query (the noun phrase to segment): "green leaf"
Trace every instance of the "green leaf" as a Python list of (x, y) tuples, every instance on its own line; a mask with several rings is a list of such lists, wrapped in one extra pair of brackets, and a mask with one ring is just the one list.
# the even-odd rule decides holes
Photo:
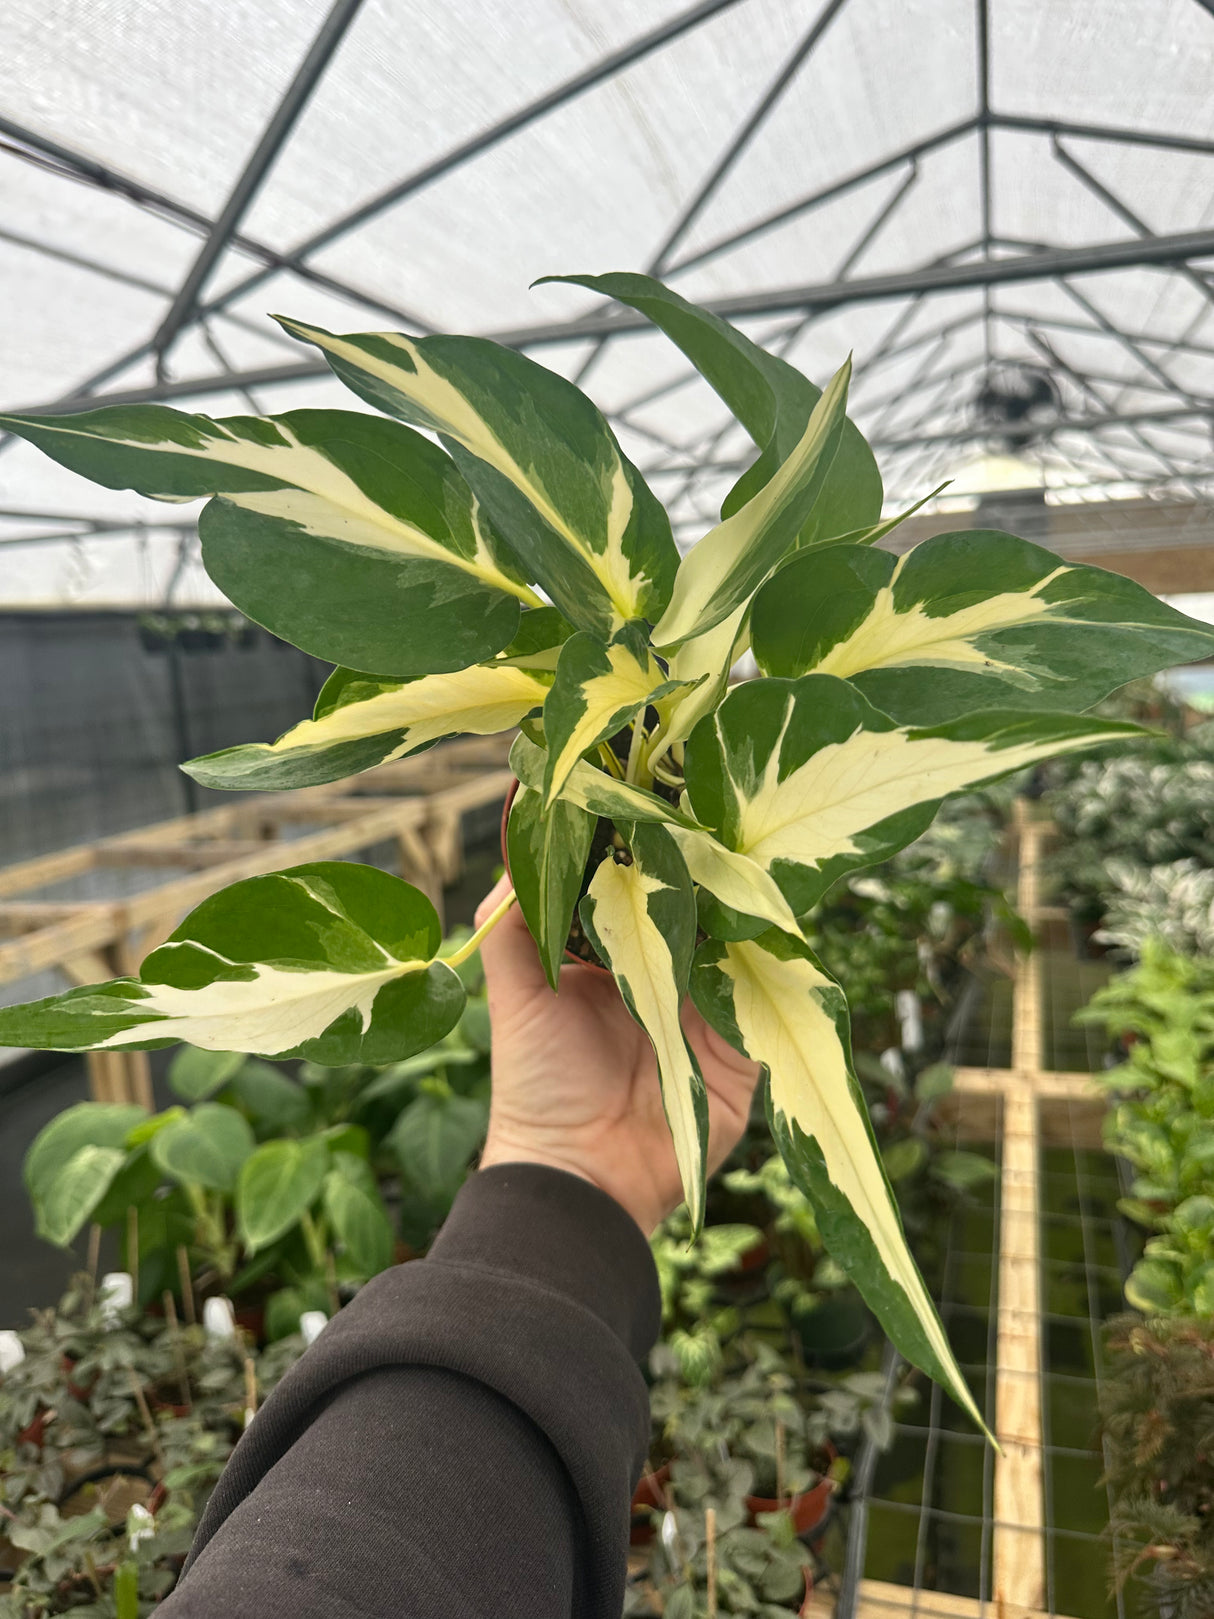
[(411, 1186), (428, 1199), (437, 1200), (451, 1196), (458, 1187), (469, 1162), (483, 1141), (488, 1115), (486, 1102), (452, 1093), (437, 1095), (428, 1093), (420, 1096), (404, 1109), (386, 1142), (395, 1153), (403, 1175)]
[[(585, 286), (639, 311), (661, 329), (682, 351), (728, 407), (763, 452), (727, 497), (721, 512), (726, 516), (740, 508), (789, 456), (801, 438), (821, 391), (788, 363), (758, 346), (721, 318), (693, 304), (653, 278), (635, 273), (611, 273), (599, 276), (574, 275), (541, 278)], [(877, 524), (883, 503), (882, 481), (870, 447), (852, 423), (844, 420), (834, 454), (824, 458), (817, 476), (819, 484), (798, 540), (801, 545), (810, 545)]]
[(306, 1141), (276, 1140), (265, 1143), (250, 1154), (242, 1168), (236, 1190), (236, 1212), (241, 1237), (250, 1255), (269, 1245), (297, 1225), (319, 1195), (330, 1167), (330, 1150), (321, 1138), (312, 1138)]
[(154, 1197), (162, 1183), (163, 1176), (145, 1146), (132, 1151), (129, 1139), (127, 1159), (90, 1215), (90, 1220), (103, 1227), (109, 1227), (125, 1220), (129, 1209), (135, 1207), (143, 1210)]
[(830, 383), (813, 410), (802, 438), (779, 466), (748, 501), (697, 542), (681, 562), (667, 609), (653, 629), (653, 644), (660, 649), (672, 649), (719, 624), (747, 602), (772, 569), (792, 547), (806, 519), (819, 486), (813, 474), (835, 448), (845, 408), (852, 363), (848, 360)]
[(499, 662), (402, 682), (385, 680), (339, 667), (329, 678), (318, 697), (314, 718), (301, 722), (271, 744), (243, 744), (189, 761), (182, 769), (203, 785), (213, 788), (271, 790), (317, 785), (337, 780), (422, 750), (445, 737), (457, 734), (485, 735), (514, 728), (526, 714), (542, 705), (550, 690), (551, 677)]
[(158, 1133), (149, 1144), (149, 1155), (164, 1175), (177, 1183), (226, 1192), (233, 1190), (242, 1166), (255, 1147), (253, 1132), (244, 1117), (233, 1108), (217, 1103), (203, 1103)]
[(357, 1271), (366, 1278), (375, 1275), (393, 1264), (394, 1240), (391, 1224), (373, 1175), (363, 1160), (339, 1152), (335, 1157), (336, 1168), (327, 1175), (324, 1184), (324, 1207), (337, 1239)]
[(849, 1022), (845, 996), (803, 943), (773, 929), (751, 941), (706, 942), (697, 953), (690, 987), (697, 1007), (719, 1034), (768, 1070), (768, 1119), (790, 1176), (814, 1204), (819, 1230), (829, 1252), (855, 1283), (901, 1354), (935, 1378), (981, 1426), (981, 1417), (953, 1357), (939, 1317), (911, 1255), (851, 1061)]
[(36, 1135), (26, 1155), (23, 1168), (24, 1183), (35, 1207), (46, 1197), (56, 1177), (81, 1148), (90, 1146), (119, 1148), (126, 1146), (128, 1134), (149, 1117), (146, 1110), (134, 1104), (81, 1102), (55, 1115)]
[(511, 877), (520, 908), (534, 939), (549, 982), (556, 989), (574, 909), (579, 898), (597, 818), (566, 799), (559, 799), (545, 815), (542, 811), (540, 793), (521, 784), (510, 810), (507, 828), (507, 852)]
[(885, 859), (926, 830), (942, 797), (1054, 755), (1140, 732), (1137, 727), (1074, 716), (996, 712), (973, 714), (933, 728), (904, 728), (871, 706), (852, 684), (830, 675), (810, 674), (798, 680), (764, 679), (740, 685), (694, 731), (685, 751), (686, 796), (698, 820), (729, 848), (744, 854), (772, 875), (797, 915), (802, 917), (842, 873)]
[(1149, 1315), (1167, 1313), (1179, 1307), (1183, 1301), (1183, 1289), (1177, 1267), (1162, 1260), (1147, 1258), (1136, 1263), (1125, 1285), (1125, 1297), (1131, 1307)]
[(573, 636), (562, 647), (553, 685), (544, 705), (543, 720), (548, 754), (545, 773), (544, 808), (550, 807), (582, 754), (616, 734), (655, 699), (675, 688), (650, 650), (644, 625), (629, 623), (608, 643), (584, 631)]
[(293, 1130), (306, 1123), (311, 1116), (311, 1105), (306, 1091), (297, 1083), (278, 1070), (264, 1063), (246, 1059), (231, 1081), (231, 1089), (234, 1099), (251, 1115), (254, 1125), (262, 1132)]
[(38, 1235), (62, 1247), (69, 1245), (100, 1202), (126, 1161), (126, 1152), (120, 1148), (89, 1145), (79, 1148), (59, 1170), (36, 1205)]
[(280, 320), (290, 334), (320, 347), (338, 378), (374, 406), (442, 436), (481, 503), (502, 532), (530, 578), (538, 582), (567, 619), (578, 628), (606, 636), (632, 618), (657, 619), (667, 602), (679, 559), (666, 514), (622, 451), (598, 409), (571, 383), (519, 353), (483, 339), (445, 336), (416, 339), (393, 333), (336, 335), (295, 321)]
[(1083, 709), (1131, 679), (1214, 652), (1214, 630), (1169, 607), (1131, 580), (1101, 569), (1062, 562), (1056, 553), (994, 530), (935, 535), (900, 558), (854, 545), (827, 546), (795, 557), (772, 576), (755, 597), (751, 619), (751, 643), (760, 668), (768, 675), (792, 677), (815, 671), (852, 680), (876, 707), (906, 723), (933, 724), (979, 710), (1000, 708)]
[(155, 405), (103, 409), (62, 417), (2, 417), (0, 424), (75, 471), (109, 488), (132, 488), (152, 498), (176, 500), (218, 495), (198, 520), (204, 565), (223, 593), (250, 618), (319, 658), (399, 676), (451, 671), (492, 656), (515, 636), (521, 600), (539, 602), (518, 576), (517, 565), (443, 450), (404, 426), (362, 413), (306, 410), (271, 419), (240, 417), (217, 421)]
[(561, 647), (573, 632), (572, 625), (553, 607), (547, 606), (523, 612), (515, 638), (499, 653), (497, 661), (536, 671), (555, 672)]
[(183, 1047), (170, 1066), (167, 1077), (170, 1090), (184, 1101), (194, 1103), (205, 1100), (223, 1088), (247, 1060), (244, 1053), (204, 1050), (188, 1046)]
[(373, 867), (325, 861), (239, 882), (202, 902), (161, 947), (144, 959), (140, 980), (122, 979), (22, 1006), (0, 1009), (0, 1043), (63, 1050), (148, 1048), (186, 1040), (205, 1049), (300, 1057), (330, 1065), (397, 1061), (431, 1045), (455, 1025), (464, 1004), (464, 991), (452, 970), (434, 959), (441, 933), (435, 908), (421, 891)]
[(631, 860), (618, 860), (616, 851), (609, 851), (593, 875), (579, 912), (582, 924), (603, 961), (609, 965), (628, 1010), (647, 1035), (654, 1048), (665, 1109), (693, 1228), (698, 1232), (704, 1217), (708, 1128), (707, 1095), (699, 1066), (680, 1024), (680, 1004), (686, 992), (697, 927), (695, 899), (686, 864), (666, 829), (639, 822), (626, 833)]

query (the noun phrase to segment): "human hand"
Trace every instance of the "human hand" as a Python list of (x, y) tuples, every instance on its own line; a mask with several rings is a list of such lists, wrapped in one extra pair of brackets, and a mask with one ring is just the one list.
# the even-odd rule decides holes
[[(523, 917), (515, 905), (481, 944), (492, 1029), (492, 1102), (482, 1168), (505, 1162), (538, 1162), (582, 1176), (618, 1200), (647, 1235), (680, 1203), (683, 1191), (662, 1102), (655, 1057), (647, 1036), (630, 1016), (612, 977), (578, 964), (561, 968), (559, 996), (551, 990)], [(718, 1168), (743, 1134), (759, 1069), (713, 1031), (689, 1002), (683, 1007), (682, 1024), (700, 1065), (707, 1089), (710, 1130), (708, 1171)], [(510, 891), (504, 877), (477, 910), (480, 926)]]

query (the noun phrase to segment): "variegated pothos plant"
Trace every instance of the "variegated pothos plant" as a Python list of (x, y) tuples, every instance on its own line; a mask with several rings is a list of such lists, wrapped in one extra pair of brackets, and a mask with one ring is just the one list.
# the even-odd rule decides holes
[[(995, 531), (944, 533), (899, 559), (880, 549), (882, 484), (869, 447), (845, 413), (849, 364), (822, 390), (722, 321), (640, 274), (566, 278), (639, 309), (680, 347), (753, 438), (759, 454), (725, 500), (721, 521), (680, 559), (667, 515), (588, 397), (534, 360), (481, 338), (333, 333), (285, 320), (287, 331), (321, 349), (338, 378), (385, 416), (325, 409), (215, 420), (154, 405), (0, 419), (0, 424), (96, 482), (171, 501), (211, 496), (198, 525), (210, 577), (254, 621), (336, 667), (309, 718), (277, 741), (230, 748), (184, 767), (210, 788), (283, 789), (329, 782), (461, 734), (521, 729), (511, 756), (520, 784), (507, 827), (514, 891), (555, 988), (574, 913), (654, 1047), (689, 1210), (698, 1226), (705, 1198), (706, 1091), (678, 1015), (688, 992), (714, 1029), (766, 1069), (771, 1127), (792, 1176), (814, 1202), (821, 1234), (903, 1352), (978, 1416), (906, 1243), (851, 1064), (845, 991), (812, 951), (812, 907), (841, 874), (884, 858), (922, 833), (946, 794), (1132, 729), (1075, 714), (1130, 678), (1212, 652), (1214, 635), (1126, 580)], [(0, 1012), (3, 1042), (68, 1050), (193, 1045), (338, 1064), (406, 1059), (452, 1029), (465, 999), (426, 897), (376, 868), (328, 862), (249, 879), (208, 899), (128, 978)], [(729, 689), (729, 670), (749, 647), (763, 676)], [(601, 820), (615, 842), (587, 869)]]

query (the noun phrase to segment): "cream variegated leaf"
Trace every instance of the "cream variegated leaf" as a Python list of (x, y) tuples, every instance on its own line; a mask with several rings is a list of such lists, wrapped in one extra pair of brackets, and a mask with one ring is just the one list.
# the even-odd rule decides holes
[(343, 862), (321, 862), (239, 882), (205, 900), (143, 964), (139, 976), (86, 987), (28, 1005), (0, 1009), (0, 1044), (59, 1050), (152, 1048), (182, 1042), (209, 1050), (303, 1057), (323, 1064), (394, 1063), (428, 1047), (452, 1028), (463, 1010), (464, 992), (456, 973), (436, 958), (442, 932), (432, 903), (414, 887), (374, 868)]
[(664, 828), (639, 823), (628, 830), (628, 854), (611, 850), (596, 869), (579, 912), (583, 926), (600, 957), (610, 966), (628, 1010), (648, 1036), (656, 1056), (663, 1101), (693, 1227), (698, 1231), (704, 1215), (708, 1126), (707, 1095), (698, 1064), (681, 1026), (680, 1007), (687, 988), (697, 928), (695, 899), (686, 866)]
[(685, 759), (688, 802), (699, 823), (712, 829), (720, 841), (769, 871), (799, 917), (807, 911), (843, 872), (887, 858), (923, 831), (944, 796), (1053, 756), (1138, 732), (1138, 727), (1067, 715), (1008, 712), (985, 712), (933, 727), (905, 728), (870, 705), (851, 683), (830, 675), (812, 674), (798, 680), (766, 679), (735, 687), (714, 715), (701, 722), (688, 743)]
[(193, 760), (182, 767), (199, 783), (210, 788), (268, 790), (297, 788), (335, 781), (416, 752), (450, 735), (488, 735), (514, 728), (525, 715), (542, 705), (551, 688), (551, 676), (502, 661), (444, 674), (425, 676), (407, 682), (382, 680), (345, 669), (334, 670), (318, 697), (314, 718), (300, 723), (273, 743), (241, 745)]
[(680, 563), (669, 605), (653, 629), (653, 642), (660, 652), (672, 651), (691, 638), (706, 633), (746, 604), (771, 570), (794, 545), (818, 487), (814, 475), (823, 456), (834, 452), (844, 416), (852, 363), (848, 359), (823, 392), (801, 438), (763, 486), (747, 502), (696, 543)]
[(765, 673), (789, 678), (813, 671), (849, 679), (880, 709), (903, 721), (930, 724), (986, 708), (1083, 709), (1126, 681), (1214, 652), (1214, 629), (1182, 614), (1124, 576), (1061, 560), (1057, 554), (996, 530), (939, 534), (898, 558), (854, 545), (827, 546), (798, 556), (776, 572), (756, 596), (750, 625), (756, 659)]
[(769, 1115), (774, 1135), (792, 1177), (814, 1204), (819, 1230), (830, 1253), (854, 1281), (900, 1353), (940, 1382), (981, 1427), (981, 1417), (951, 1351), (944, 1329), (909, 1249), (852, 1064), (846, 997), (804, 944), (772, 929), (754, 939), (726, 943), (709, 940), (697, 952), (692, 977), (692, 994), (702, 1014), (720, 1035), (767, 1070)]
[(5, 416), (0, 426), (28, 440), (59, 463), (110, 488), (131, 488), (151, 498), (181, 502), (216, 495), (199, 518), (203, 560), (212, 579), (249, 617), (319, 658), (401, 676), (456, 669), (493, 655), (509, 642), (519, 623), (519, 603), (539, 604), (511, 553), (447, 454), (402, 424), (355, 412), (304, 410), (273, 418), (239, 417), (218, 420), (148, 405), (109, 408), (63, 417)]
[(521, 354), (484, 339), (441, 336), (417, 339), (396, 333), (340, 334), (283, 319), (284, 330), (321, 348), (337, 376), (370, 404), (442, 436), (527, 570), (574, 626), (607, 637), (632, 618), (658, 618), (668, 599), (679, 559), (666, 513), (620, 448), (600, 412), (573, 384)]
[(545, 806), (551, 806), (582, 754), (611, 737), (655, 700), (677, 688), (650, 650), (643, 624), (626, 624), (609, 643), (583, 631), (563, 643), (552, 688), (544, 705), (544, 727), (548, 756), (545, 780)]
[[(665, 799), (635, 785), (617, 779), (580, 760), (573, 767), (562, 790), (561, 799), (595, 815), (614, 821), (664, 825), (677, 845), (695, 882), (728, 906), (750, 916), (759, 917), (775, 926), (797, 930), (796, 918), (774, 879), (756, 862), (728, 848)], [(518, 778), (532, 788), (541, 788), (545, 773), (545, 751), (521, 734), (511, 748), (510, 763)]]

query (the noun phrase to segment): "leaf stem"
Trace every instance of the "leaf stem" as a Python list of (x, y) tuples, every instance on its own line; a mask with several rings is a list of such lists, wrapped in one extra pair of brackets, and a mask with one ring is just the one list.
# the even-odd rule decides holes
[(454, 969), (470, 958), (479, 948), (483, 940), (501, 921), (515, 902), (516, 896), (512, 887), (505, 897), (485, 921), (470, 937), (465, 943), (450, 954), (439, 958), (448, 966)]
[(645, 739), (645, 730), (643, 716), (639, 714), (634, 721), (624, 779), (629, 783), (635, 783), (642, 755), (643, 744)]
[(599, 755), (608, 772), (619, 780), (623, 780), (623, 770), (614, 752), (608, 744), (603, 743), (599, 745)]

